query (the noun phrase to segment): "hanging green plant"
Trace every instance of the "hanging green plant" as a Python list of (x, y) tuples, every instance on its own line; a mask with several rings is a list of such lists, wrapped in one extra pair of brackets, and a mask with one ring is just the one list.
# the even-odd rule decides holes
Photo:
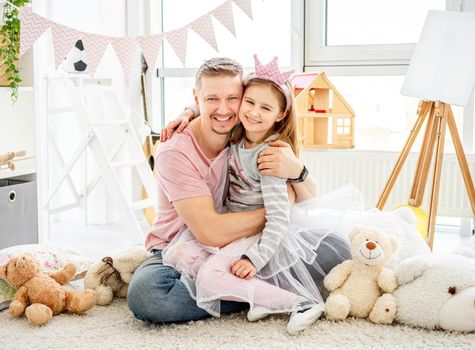
[(18, 7), (19, 8), (30, 2), (30, 0), (10, 0), (4, 3), (3, 7), (2, 24), (0, 28), (0, 76), (2, 75), (6, 77), (7, 84), (11, 89), (11, 97), (13, 104), (18, 99), (18, 87), (21, 82), (20, 73), (20, 69), (18, 65), (20, 46), (20, 24)]

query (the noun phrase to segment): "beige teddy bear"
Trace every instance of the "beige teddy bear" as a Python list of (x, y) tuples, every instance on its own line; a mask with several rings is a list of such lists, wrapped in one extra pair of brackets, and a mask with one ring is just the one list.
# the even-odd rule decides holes
[(395, 299), (391, 294), (397, 287), (397, 280), (395, 272), (383, 267), (397, 247), (396, 238), (381, 232), (373, 228), (355, 228), (350, 232), (349, 237), (353, 260), (347, 260), (333, 268), (324, 280), (324, 285), (331, 293), (326, 302), (326, 317), (331, 320), (342, 320), (349, 316), (364, 318), (368, 317), (373, 323), (391, 324), (395, 317), (397, 304)]
[(102, 261), (92, 266), (87, 272), (84, 281), (85, 287), (96, 291), (96, 305), (107, 305), (111, 303), (114, 296), (127, 298), (128, 285), (132, 277), (133, 273), (141, 263), (152, 255), (141, 248), (131, 248), (118, 254), (114, 258), (108, 257), (104, 257)]
[(12, 258), (4, 265), (0, 267), (0, 277), (10, 284), (12, 287), (17, 289), (15, 296), (9, 307), (10, 314), (14, 316), (19, 316), (26, 314), (27, 319), (34, 325), (42, 325), (49, 321), (53, 316), (65, 311), (80, 314), (85, 312), (91, 308), (94, 304), (95, 298), (95, 293), (91, 290), (86, 290), (79, 292), (75, 291), (65, 290), (62, 286), (71, 280), (76, 273), (76, 267), (72, 264), (68, 264), (60, 271), (53, 273), (47, 274), (40, 271), (37, 259), (32, 254), (22, 254)]

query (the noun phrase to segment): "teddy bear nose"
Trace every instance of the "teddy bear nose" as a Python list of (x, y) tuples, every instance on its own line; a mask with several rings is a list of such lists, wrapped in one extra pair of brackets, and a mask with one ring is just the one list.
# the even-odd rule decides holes
[(367, 249), (372, 250), (374, 250), (376, 248), (376, 244), (373, 242), (367, 242), (366, 245)]

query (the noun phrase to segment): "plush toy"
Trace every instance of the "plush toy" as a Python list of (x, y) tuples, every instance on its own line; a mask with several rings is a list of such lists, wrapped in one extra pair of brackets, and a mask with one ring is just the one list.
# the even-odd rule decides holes
[(326, 301), (326, 317), (331, 320), (342, 320), (349, 316), (362, 318), (368, 317), (373, 323), (390, 324), (394, 319), (396, 311), (396, 302), (391, 293), (397, 288), (397, 282), (395, 272), (383, 267), (397, 247), (397, 242), (395, 238), (376, 229), (367, 227), (368, 228), (354, 228), (349, 235), (350, 244), (353, 260), (347, 260), (333, 268), (324, 280), (325, 287), (331, 292)]
[(15, 296), (9, 307), (10, 315), (19, 316), (25, 314), (28, 320), (35, 325), (42, 325), (49, 321), (53, 316), (65, 311), (80, 314), (86, 312), (94, 305), (95, 295), (94, 291), (90, 290), (86, 290), (79, 292), (75, 291), (65, 290), (62, 286), (68, 282), (76, 274), (76, 267), (72, 264), (68, 264), (60, 271), (53, 273), (47, 274), (40, 271), (37, 259), (32, 254), (23, 254), (12, 258), (4, 265), (0, 267), (0, 277), (17, 289)]
[(86, 274), (84, 281), (85, 288), (93, 289), (96, 293), (96, 305), (107, 305), (111, 303), (114, 296), (121, 297), (127, 297), (128, 285), (136, 268), (152, 254), (141, 248), (131, 248), (120, 253), (113, 258), (109, 257), (104, 257), (102, 261), (92, 266)]
[(400, 323), (432, 329), (439, 328), (446, 330), (466, 332), (471, 332), (475, 330), (475, 254), (472, 249), (467, 249), (454, 254), (439, 256), (433, 255), (416, 256), (403, 261), (396, 270), (399, 286), (393, 294), (398, 304), (396, 320)]

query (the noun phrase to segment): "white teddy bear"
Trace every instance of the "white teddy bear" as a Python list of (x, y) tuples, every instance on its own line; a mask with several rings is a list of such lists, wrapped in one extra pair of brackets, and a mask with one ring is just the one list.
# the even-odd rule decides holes
[(438, 328), (455, 331), (470, 332), (475, 330), (475, 253), (470, 249), (466, 249), (458, 254), (466, 255), (451, 254), (445, 256), (425, 255), (412, 257), (401, 262), (396, 271), (399, 287), (393, 294), (397, 301), (398, 306), (395, 320), (400, 323), (432, 329)]
[(331, 320), (344, 320), (348, 315), (363, 318), (368, 317), (373, 323), (390, 324), (394, 320), (396, 309), (396, 301), (390, 293), (397, 288), (397, 280), (394, 272), (384, 267), (385, 263), (390, 259), (392, 253), (396, 250), (397, 244), (395, 237), (386, 234), (374, 228), (355, 228), (348, 234), (353, 260), (347, 260), (333, 268), (324, 280), (324, 285), (331, 293), (326, 302), (326, 317)]
[(114, 258), (108, 257), (103, 258), (102, 261), (94, 265), (88, 270), (84, 279), (84, 285), (85, 287), (96, 291), (96, 305), (107, 305), (111, 303), (114, 296), (127, 298), (128, 285), (136, 268), (152, 254), (141, 248), (131, 248), (118, 254)]

